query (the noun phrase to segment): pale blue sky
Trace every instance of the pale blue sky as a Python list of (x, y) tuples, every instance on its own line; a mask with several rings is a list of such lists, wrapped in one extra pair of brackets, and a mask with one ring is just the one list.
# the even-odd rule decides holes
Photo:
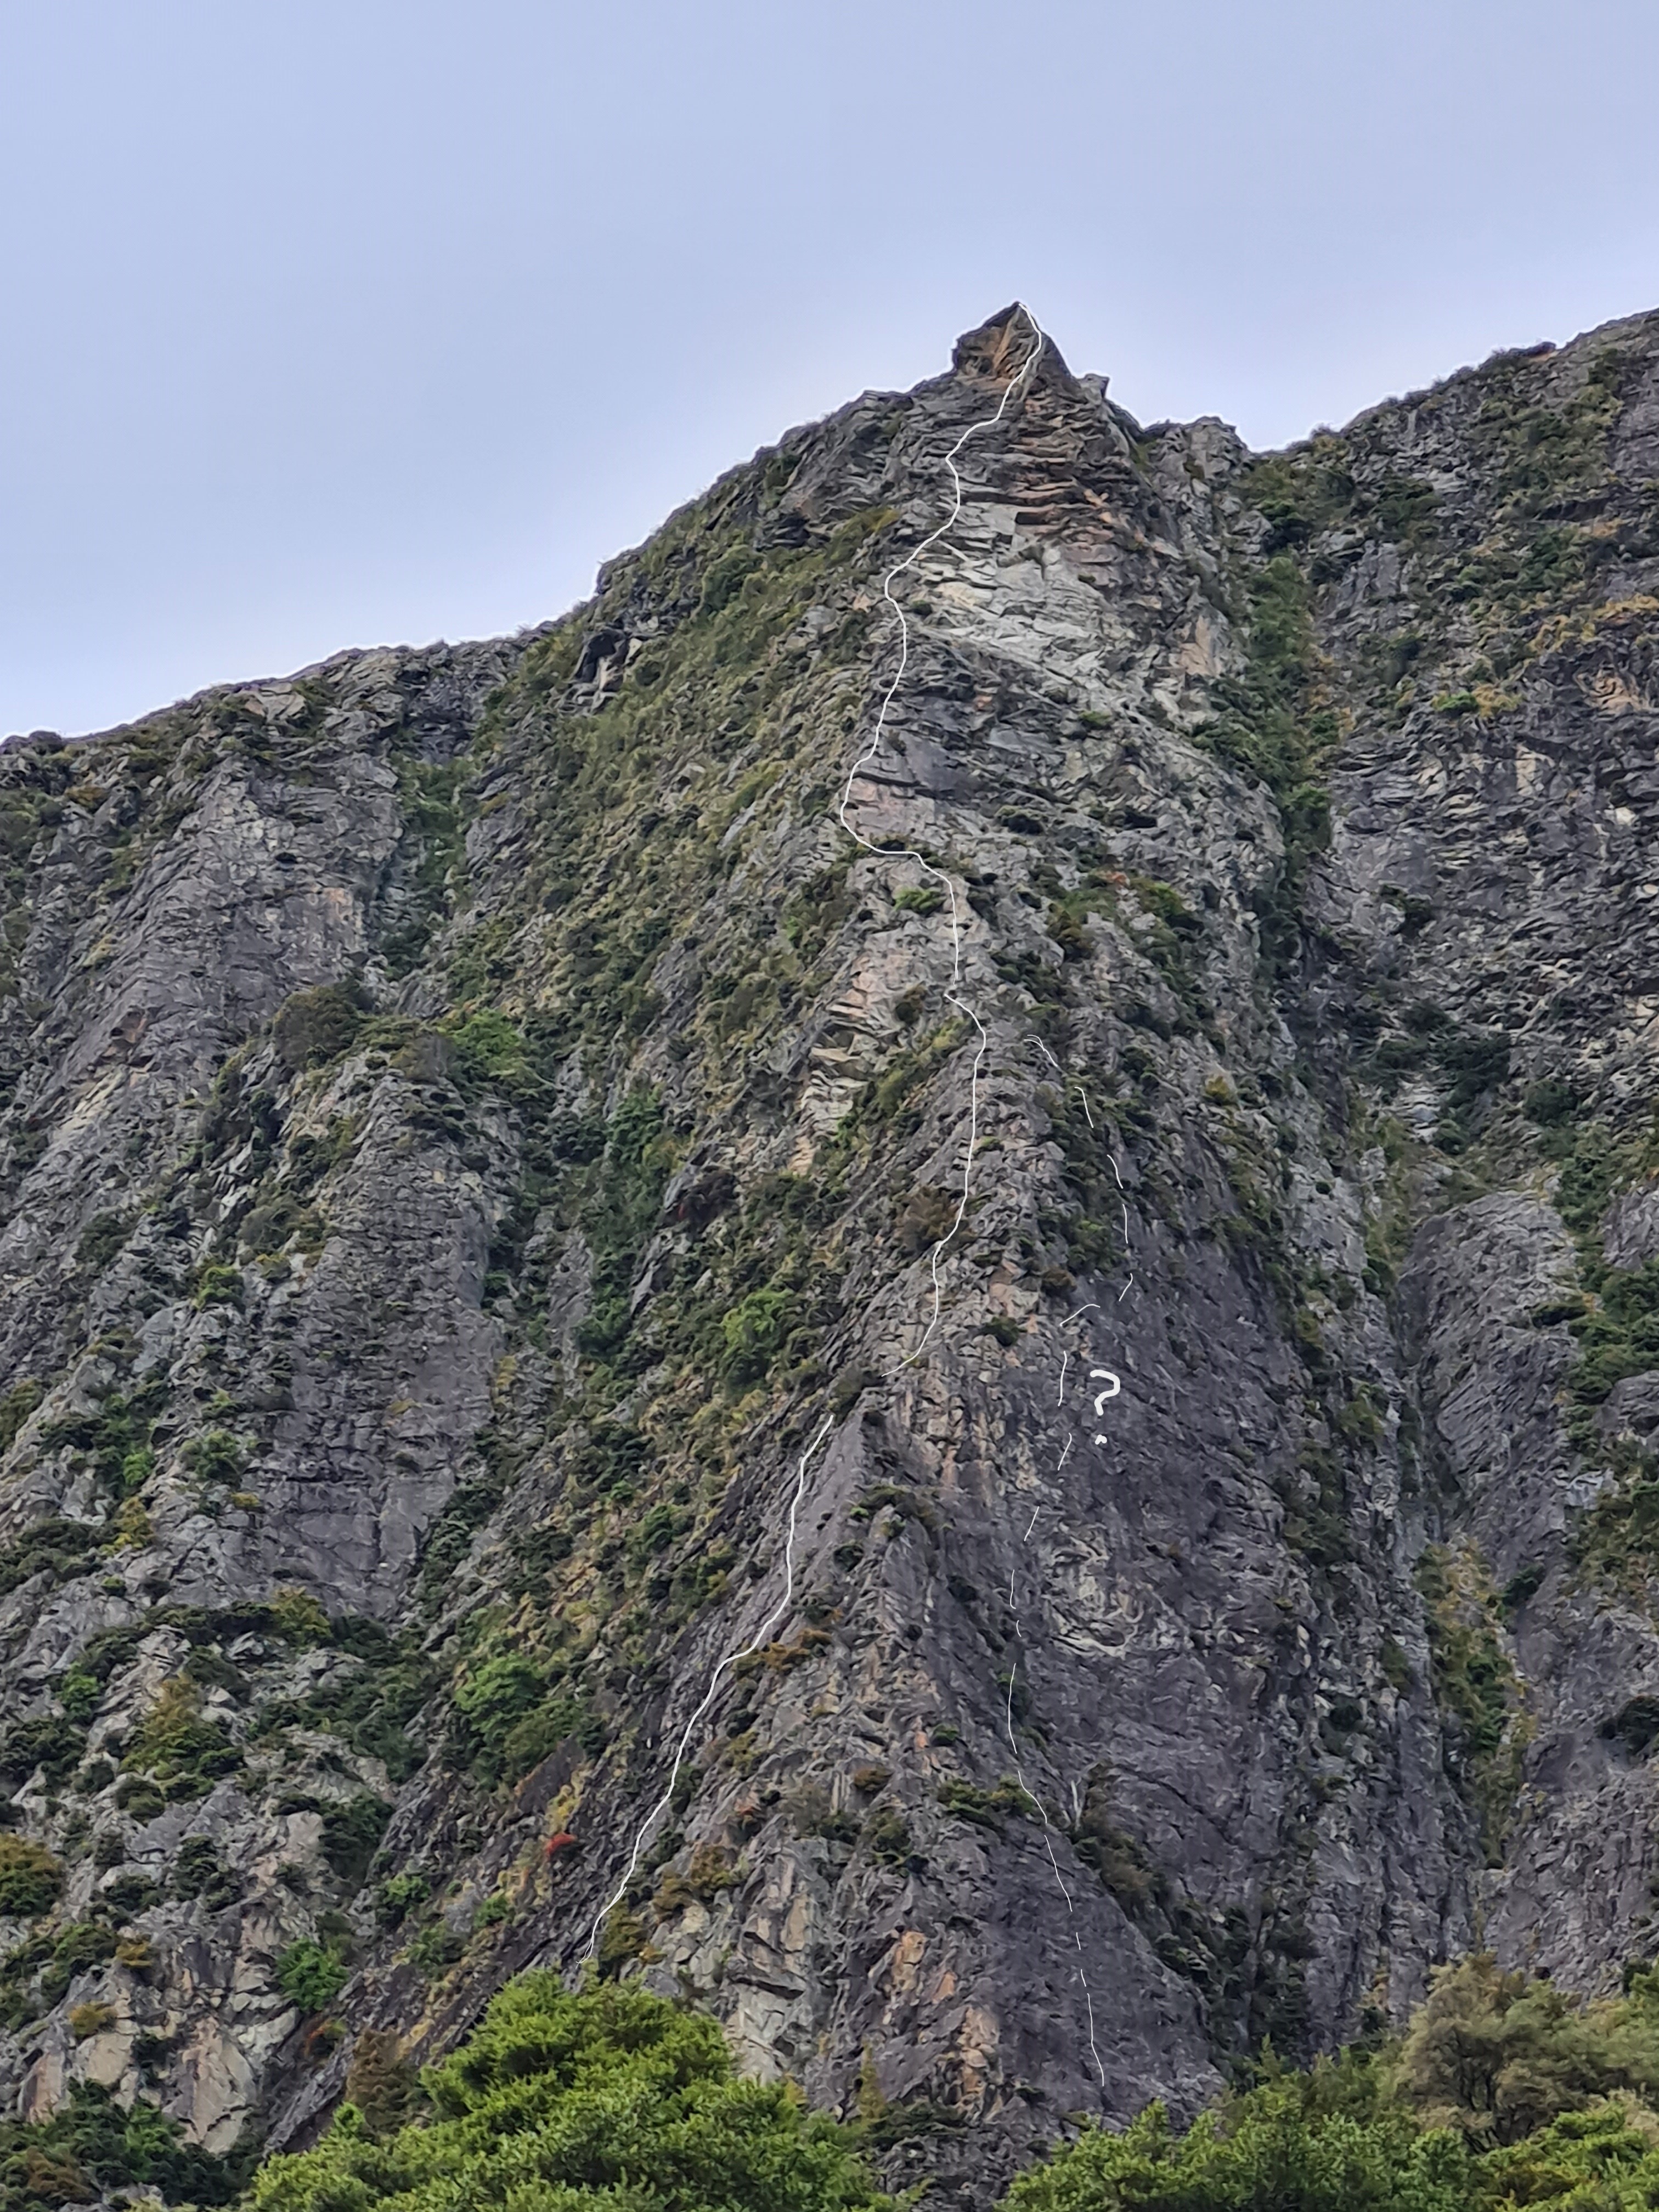
[(216, 681), (276, 672), (350, 645), (506, 631), (557, 612), (590, 589), (594, 568), (735, 459), (867, 386), (902, 386), (943, 368), (957, 332), (1023, 294), (1078, 369), (1096, 368), (1141, 419), (1217, 412), (1263, 447), (1486, 356), (1659, 304), (1659, 204), (1653, 143), (1659, 28), (1656, 0), (1168, 0), (1161, 6), (1085, 0), (796, 0), (796, 4), (648, 0), (5, 0), (0, 6), (0, 729), (102, 727)]

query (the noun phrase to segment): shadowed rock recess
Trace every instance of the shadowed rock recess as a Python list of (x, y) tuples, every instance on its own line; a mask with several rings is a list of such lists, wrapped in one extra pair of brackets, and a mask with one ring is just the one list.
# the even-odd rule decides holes
[[(155, 2100), (210, 2150), (314, 2137), (371, 2028), (435, 2057), (525, 1965), (576, 1969), (718, 1656), (753, 1639), (784, 1593), (783, 1516), (810, 1437), (793, 1600), (763, 1649), (729, 1674), (599, 1946), (599, 1967), (712, 2008), (750, 2068), (872, 2124), (891, 2184), (935, 2175), (933, 2203), (981, 2203), (1037, 2144), (1161, 2094), (1190, 2112), (1262, 2037), (1301, 2055), (1403, 2015), (1435, 1963), (1474, 1942), (1586, 1991), (1654, 1955), (1659, 1724), (1659, 314), (1486, 364), (1266, 459), (1217, 421), (1143, 428), (1048, 349), (1023, 401), (968, 449), (962, 523), (903, 579), (914, 655), (854, 818), (947, 871), (963, 911), (962, 989), (988, 1030), (967, 1220), (942, 1257), (942, 1322), (915, 1363), (966, 1147), (975, 1034), (949, 1007), (950, 911), (916, 866), (857, 854), (834, 814), (895, 662), (880, 576), (947, 511), (941, 454), (999, 396), (1024, 342), (1008, 313), (962, 340), (951, 374), (791, 434), (678, 514), (565, 621), (495, 644), (346, 653), (290, 679), (216, 690), (92, 742), (0, 753), (0, 2094), (40, 2118), (83, 2080)], [(1097, 1421), (1086, 1367), (1123, 1378)]]

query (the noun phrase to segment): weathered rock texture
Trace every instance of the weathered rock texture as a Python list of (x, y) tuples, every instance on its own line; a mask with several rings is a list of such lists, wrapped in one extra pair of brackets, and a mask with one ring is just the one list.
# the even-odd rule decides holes
[[(1399, 2015), (1436, 1962), (1477, 1940), (1590, 1990), (1653, 1947), (1659, 1384), (1659, 316), (1486, 366), (1266, 460), (1216, 422), (1142, 429), (1049, 349), (1000, 428), (972, 444), (962, 524), (905, 577), (915, 650), (880, 751), (851, 794), (866, 838), (923, 850), (952, 882), (970, 1023), (952, 1016), (951, 915), (915, 863), (855, 853), (835, 812), (893, 662), (879, 577), (942, 514), (941, 453), (995, 402), (1028, 337), (1006, 314), (962, 341), (951, 374), (792, 434), (677, 515), (566, 622), (498, 645), (344, 655), (289, 682), (216, 692), (86, 745), (0, 754), (5, 875), (0, 1294), (4, 1781), (12, 1796), (0, 2075), (30, 2112), (84, 2076), (157, 2099), (217, 2152), (252, 2126), (299, 2142), (340, 2096), (363, 2027), (434, 2055), (525, 1963), (579, 1965), (720, 1657), (738, 1650), (599, 1944), (599, 1966), (711, 2004), (758, 2071), (786, 2070), (965, 2203), (1081, 2115), (1201, 2101), (1261, 2036), (1305, 2051)], [(953, 1221), (973, 1112), (978, 1143), (933, 1330), (930, 1251)]]

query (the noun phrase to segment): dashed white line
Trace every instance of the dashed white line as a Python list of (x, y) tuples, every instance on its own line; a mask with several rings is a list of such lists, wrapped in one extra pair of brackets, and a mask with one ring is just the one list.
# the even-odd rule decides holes
[(978, 1038), (969, 1082), (969, 1126), (960, 1195), (951, 1226), (931, 1249), (933, 1312), (922, 1339), (901, 1364), (911, 1364), (920, 1358), (940, 1322), (943, 1289), (939, 1271), (940, 1256), (959, 1232), (969, 1202), (973, 1160), (976, 1141), (980, 1069), (988, 1048), (988, 1036), (975, 1011), (960, 994), (962, 928), (955, 888), (948, 874), (908, 846), (881, 847), (864, 836), (848, 819), (854, 783), (878, 753), (890, 708), (908, 669), (910, 635), (908, 617), (892, 593), (891, 584), (954, 528), (964, 502), (957, 459), (971, 438), (1000, 424), (1012, 398), (1026, 382), (1047, 342), (1030, 310), (1019, 306), (1034, 334), (1030, 350), (1005, 388), (994, 413), (968, 426), (944, 459), (952, 485), (951, 508), (946, 518), (885, 574), (881, 595), (897, 619), (900, 639), (900, 660), (884, 693), (868, 745), (850, 769), (837, 811), (842, 826), (864, 851), (878, 856), (909, 859), (943, 887), (949, 902), (952, 963), (951, 984), (945, 994), (947, 1002), (972, 1021)]
[(605, 1922), (623, 1898), (635, 1873), (647, 1838), (672, 1800), (675, 1786), (696, 1729), (720, 1691), (722, 1676), (742, 1660), (764, 1650), (774, 1629), (789, 1608), (793, 1597), (797, 1519), (804, 1492), (808, 1462), (833, 1428), (833, 1417), (826, 1416), (801, 1455), (787, 1517), (785, 1542), (785, 1583), (782, 1595), (749, 1644), (724, 1655), (713, 1669), (703, 1697), (686, 1723), (677, 1747), (665, 1791), (639, 1826), (624, 1875), (594, 1919), (586, 1956), (596, 1956)]

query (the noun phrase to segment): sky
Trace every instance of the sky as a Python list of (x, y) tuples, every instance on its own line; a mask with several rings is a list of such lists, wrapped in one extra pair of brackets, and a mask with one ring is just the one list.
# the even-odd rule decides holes
[(283, 672), (345, 647), (501, 634), (555, 616), (591, 592), (595, 568), (737, 460), (867, 388), (901, 388), (945, 369), (955, 336), (1017, 296), (1142, 422), (1216, 413), (1266, 448), (1486, 357), (1659, 305), (1659, 203), (1651, 140), (1659, 5), (1638, 0), (0, 0), (0, 731), (102, 729), (212, 684)]

